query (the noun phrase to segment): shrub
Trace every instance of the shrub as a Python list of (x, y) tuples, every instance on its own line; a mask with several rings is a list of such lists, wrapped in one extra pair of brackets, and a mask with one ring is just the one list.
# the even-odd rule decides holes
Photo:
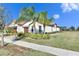
[(12, 35), (16, 33), (16, 31), (12, 28), (5, 28), (5, 33), (8, 35)]
[(21, 38), (20, 39), (28, 37), (34, 39), (49, 39), (51, 37), (47, 34), (40, 34), (28, 33), (17, 33), (17, 37)]
[(48, 34), (30, 34), (30, 37), (34, 39), (49, 39), (50, 38)]
[(44, 34), (43, 37), (43, 39), (49, 39), (51, 37), (47, 34)]
[(30, 35), (30, 33), (24, 33), (25, 35), (25, 37), (29, 37)]
[(23, 33), (17, 33), (17, 37), (20, 38), (24, 38), (25, 36), (25, 34)]
[(33, 34), (31, 32), (30, 37), (34, 39), (39, 39), (37, 37), (39, 36), (35, 34)]

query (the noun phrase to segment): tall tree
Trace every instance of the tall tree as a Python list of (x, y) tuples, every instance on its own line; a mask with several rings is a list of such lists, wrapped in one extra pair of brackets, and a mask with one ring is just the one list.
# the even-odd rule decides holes
[[(33, 27), (36, 33), (35, 21), (36, 22), (38, 18), (38, 13), (35, 12), (34, 7), (30, 7), (28, 8), (23, 8), (20, 14), (20, 16), (18, 20), (19, 21), (26, 21), (30, 20), (28, 21), (32, 20), (33, 22), (32, 21)], [(31, 24), (30, 23), (30, 25), (31, 25)]]
[(78, 26), (76, 30), (79, 31), (79, 27)]
[(35, 12), (34, 7), (27, 7), (29, 8), (24, 8), (22, 9), (19, 17), (17, 21), (17, 22), (21, 21), (19, 22), (24, 21), (32, 20), (34, 13)]
[(33, 19), (33, 25), (35, 32), (36, 34), (37, 32), (35, 23), (37, 22), (39, 17), (38, 13), (34, 13), (33, 17), (32, 21)]
[(40, 11), (39, 16), (38, 22), (42, 23), (44, 27), (44, 35), (45, 33), (45, 26), (50, 24), (51, 23), (51, 19), (48, 19), (47, 16), (47, 12), (41, 12)]
[(4, 46), (4, 25), (5, 27), (4, 18), (5, 18), (4, 13), (5, 12), (3, 7), (0, 6), (0, 28), (2, 32), (2, 39), (1, 43), (2, 41), (2, 46)]
[(75, 31), (75, 27), (73, 26), (72, 26), (68, 29), (71, 31)]

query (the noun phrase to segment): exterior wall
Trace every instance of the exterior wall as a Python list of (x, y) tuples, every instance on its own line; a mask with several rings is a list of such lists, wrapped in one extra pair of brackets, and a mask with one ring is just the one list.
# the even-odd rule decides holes
[(57, 29), (56, 27), (52, 27), (54, 33), (55, 31), (56, 33)]
[(55, 26), (56, 27), (46, 26), (45, 28), (45, 32), (59, 32), (60, 30), (60, 28)]
[[(44, 32), (44, 29), (43, 24), (41, 24), (37, 22), (35, 24), (36, 32), (39, 32), (39, 26), (41, 26), (41, 31)], [(33, 24), (31, 24), (28, 29), (28, 32), (32, 32), (31, 29), (32, 31)], [(34, 31), (33, 31), (35, 34), (35, 29), (33, 28)]]
[(39, 26), (41, 26), (41, 31), (44, 32), (44, 29), (43, 24), (36, 22), (35, 27), (36, 25), (37, 32), (39, 32)]
[(53, 32), (53, 30), (51, 26), (45, 26), (45, 30), (46, 34), (48, 32)]
[(24, 27), (24, 32), (28, 32), (28, 27)]
[(57, 31), (60, 31), (60, 28), (58, 26)]
[(59, 33), (60, 29), (59, 27), (53, 27), (53, 32), (57, 32), (58, 31)]
[(24, 28), (23, 27), (18, 25), (17, 28), (17, 33), (21, 33), (20, 32), (24, 33)]

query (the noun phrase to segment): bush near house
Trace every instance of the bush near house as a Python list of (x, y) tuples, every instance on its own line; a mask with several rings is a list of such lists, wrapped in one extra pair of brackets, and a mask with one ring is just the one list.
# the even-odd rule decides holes
[(34, 39), (49, 39), (51, 37), (47, 34), (40, 34), (28, 33), (19, 33), (16, 35), (20, 38), (24, 38), (28, 37)]
[(20, 38), (20, 39), (25, 37), (25, 34), (23, 33), (17, 33), (17, 37)]
[(34, 39), (49, 39), (50, 38), (48, 34), (31, 34), (30, 37)]
[(5, 33), (8, 35), (12, 35), (17, 32), (12, 28), (5, 28)]

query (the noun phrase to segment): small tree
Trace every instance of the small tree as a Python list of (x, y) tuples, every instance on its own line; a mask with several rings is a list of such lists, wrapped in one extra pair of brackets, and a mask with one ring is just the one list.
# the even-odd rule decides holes
[(76, 30), (79, 31), (79, 27), (78, 26)]
[(68, 29), (71, 31), (75, 31), (75, 27), (73, 26), (72, 26)]
[(2, 46), (4, 46), (4, 24), (5, 26), (4, 21), (4, 8), (2, 7), (0, 7), (0, 28), (2, 32)]
[(67, 27), (65, 26), (61, 27), (63, 26), (60, 27), (62, 31), (67, 31)]

